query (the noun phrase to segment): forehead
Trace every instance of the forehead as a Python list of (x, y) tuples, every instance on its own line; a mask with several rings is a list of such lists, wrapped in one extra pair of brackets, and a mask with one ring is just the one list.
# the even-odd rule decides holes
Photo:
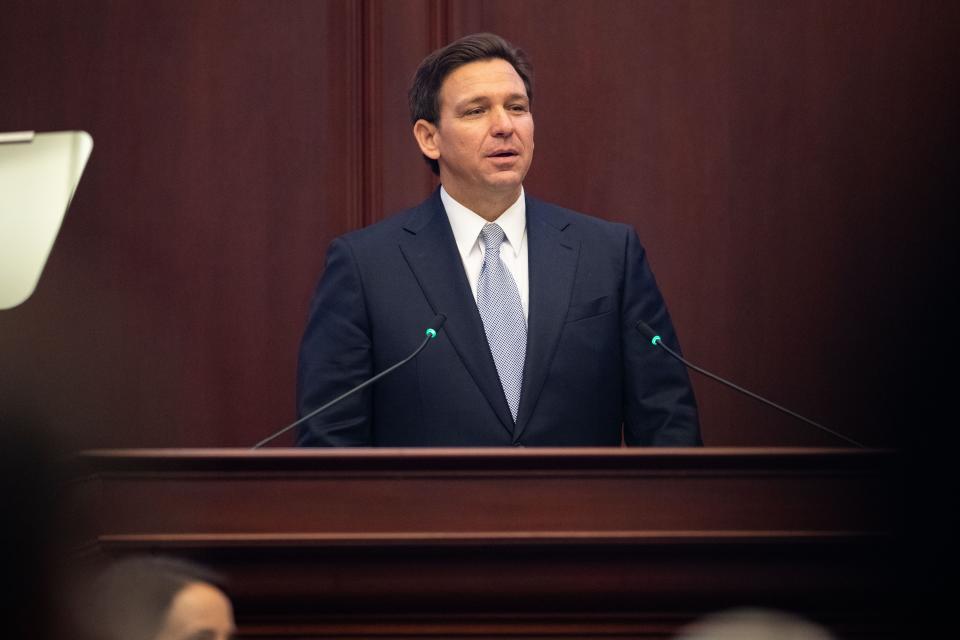
[(232, 609), (229, 599), (218, 589), (204, 583), (192, 583), (177, 593), (172, 602), (166, 618), (167, 629), (177, 633), (185, 633), (199, 629), (212, 629), (219, 630), (233, 628)]
[(455, 69), (444, 80), (440, 90), (441, 106), (450, 106), (458, 102), (475, 98), (502, 95), (526, 95), (526, 89), (522, 79), (511, 63), (503, 59), (495, 58), (467, 63)]

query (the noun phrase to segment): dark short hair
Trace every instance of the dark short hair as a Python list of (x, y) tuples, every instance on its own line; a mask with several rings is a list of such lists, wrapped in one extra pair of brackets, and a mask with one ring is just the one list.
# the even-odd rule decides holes
[[(524, 83), (528, 99), (533, 102), (533, 68), (526, 53), (499, 36), (491, 33), (479, 33), (463, 37), (433, 52), (422, 61), (415, 74), (408, 95), (411, 123), (423, 119), (435, 125), (439, 123), (440, 111), (439, 97), (443, 82), (449, 74), (459, 67), (474, 61), (493, 59), (503, 59), (511, 64)], [(437, 161), (424, 156), (434, 173), (439, 175), (439, 165)]]

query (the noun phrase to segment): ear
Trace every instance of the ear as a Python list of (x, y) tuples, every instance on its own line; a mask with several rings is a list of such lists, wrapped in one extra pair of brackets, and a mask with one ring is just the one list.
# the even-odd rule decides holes
[(413, 127), (413, 133), (422, 152), (425, 156), (433, 160), (439, 160), (440, 154), (436, 139), (439, 133), (437, 126), (424, 119), (418, 119)]

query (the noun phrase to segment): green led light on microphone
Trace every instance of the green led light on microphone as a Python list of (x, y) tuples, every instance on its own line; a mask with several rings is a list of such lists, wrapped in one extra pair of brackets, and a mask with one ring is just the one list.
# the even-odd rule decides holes
[(656, 335), (652, 338), (651, 343), (655, 346), (661, 341), (661, 337), (658, 335)]
[(436, 337), (437, 333), (433, 328), (429, 328), (425, 331), (425, 335), (426, 335), (432, 339)]

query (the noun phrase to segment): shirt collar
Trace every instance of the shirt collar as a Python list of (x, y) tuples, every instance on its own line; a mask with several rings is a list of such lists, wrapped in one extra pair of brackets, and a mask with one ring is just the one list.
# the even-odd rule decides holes
[[(441, 186), (440, 196), (448, 217), (461, 257), (466, 258), (478, 244), (480, 232), (487, 221), (471, 210), (458, 202)], [(517, 200), (509, 207), (494, 221), (504, 230), (507, 241), (515, 256), (519, 256), (522, 241), (524, 236), (526, 224), (524, 191), (521, 186), (521, 192)]]

